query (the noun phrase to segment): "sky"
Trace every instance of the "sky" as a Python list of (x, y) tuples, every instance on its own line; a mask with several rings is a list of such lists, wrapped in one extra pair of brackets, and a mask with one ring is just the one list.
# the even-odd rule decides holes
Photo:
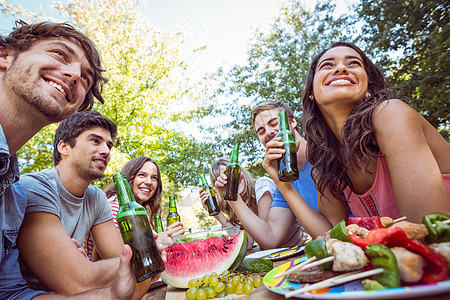
[[(202, 53), (200, 61), (195, 62), (198, 73), (212, 72), (224, 64), (244, 63), (250, 39), (256, 28), (266, 30), (279, 13), (280, 4), (278, 0), (145, 0), (141, 2), (144, 8), (143, 14), (148, 16), (153, 25), (163, 31), (168, 30), (178, 30), (183, 27), (187, 27), (196, 35), (188, 40), (187, 46), (197, 46), (206, 45), (206, 50)], [(11, 3), (16, 3), (33, 12), (39, 12), (42, 6), (47, 15), (61, 19), (60, 15), (49, 7), (55, 0), (7, 0)], [(0, 15), (0, 32), (9, 32), (13, 26), (14, 19)], [(305, 4), (312, 5), (315, 0), (306, 0)]]
[(202, 56), (202, 70), (207, 71), (213, 71), (225, 63), (241, 63), (245, 61), (248, 43), (255, 28), (267, 28), (279, 12), (279, 2), (274, 0), (162, 0), (148, 0), (144, 12), (155, 26), (163, 30), (175, 30), (182, 25), (191, 29), (197, 35), (191, 41), (192, 45), (198, 45), (205, 44), (207, 47)]

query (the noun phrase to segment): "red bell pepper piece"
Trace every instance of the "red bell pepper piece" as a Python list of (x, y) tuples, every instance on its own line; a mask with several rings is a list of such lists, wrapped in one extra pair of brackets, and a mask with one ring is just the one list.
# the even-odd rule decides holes
[(388, 248), (395, 247), (403, 247), (415, 253), (420, 255), (426, 259), (428, 263), (424, 269), (424, 273), (421, 279), (425, 284), (434, 283), (446, 280), (448, 275), (448, 265), (446, 260), (442, 256), (435, 252), (425, 245), (419, 241), (407, 237), (403, 229), (396, 227), (390, 227), (389, 230), (390, 234), (390, 238), (387, 244)]
[(360, 247), (364, 250), (365, 247), (371, 244), (379, 244), (386, 245), (390, 237), (390, 233), (388, 229), (386, 228), (376, 228), (378, 229), (371, 230), (364, 239), (360, 237), (354, 233), (350, 231), (346, 231), (352, 243)]
[(366, 229), (371, 230), (378, 228), (383, 228), (381, 221), (379, 216), (375, 216), (371, 217), (349, 217), (348, 221), (348, 225), (353, 224), (355, 224)]

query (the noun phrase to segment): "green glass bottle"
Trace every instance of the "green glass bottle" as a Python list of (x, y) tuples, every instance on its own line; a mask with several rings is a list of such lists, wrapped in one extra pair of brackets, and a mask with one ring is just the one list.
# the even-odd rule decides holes
[(223, 198), (228, 201), (237, 201), (240, 177), (240, 167), (238, 163), (239, 145), (234, 145), (232, 151), (230, 163), (227, 165), (226, 169), (227, 183), (224, 189)]
[(176, 204), (175, 197), (174, 195), (170, 195), (169, 198), (169, 213), (167, 217), (167, 226), (169, 226), (178, 221), (180, 221), (180, 217), (178, 213), (177, 214), (177, 209)]
[(157, 248), (149, 220), (144, 207), (138, 204), (134, 198), (127, 180), (123, 173), (116, 173), (113, 178), (120, 208), (116, 218), (124, 243), (129, 245), (132, 250), (132, 257), (130, 262), (133, 272), (136, 277), (137, 282), (143, 281), (164, 271), (164, 263)]
[(299, 172), (297, 162), (297, 157), (295, 137), (293, 133), (289, 129), (289, 121), (287, 116), (286, 111), (282, 110), (283, 111), (279, 111), (279, 131), (276, 136), (282, 138), (281, 142), (283, 142), (283, 147), (286, 151), (281, 158), (278, 159), (278, 177), (280, 181), (287, 182), (291, 182), (297, 180), (299, 177)]
[(208, 185), (208, 184), (204, 175), (205, 174), (201, 174), (200, 177), (202, 185), (203, 190), (209, 192), (209, 197), (207, 201), (205, 202), (209, 215), (212, 216), (216, 215), (220, 213), (220, 210), (218, 206), (214, 191), (212, 187)]
[(161, 217), (161, 215), (159, 214), (155, 214), (155, 230), (158, 234), (159, 233), (164, 231), (163, 228)]

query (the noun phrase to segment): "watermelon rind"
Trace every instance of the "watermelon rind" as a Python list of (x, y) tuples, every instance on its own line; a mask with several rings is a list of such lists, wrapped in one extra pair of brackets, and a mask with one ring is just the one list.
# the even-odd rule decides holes
[(228, 269), (231, 271), (235, 270), (241, 263), (244, 259), (247, 251), (248, 245), (248, 238), (246, 233), (244, 230), (242, 231), (244, 234), (244, 241), (241, 246), (241, 248), (238, 255), (231, 266)]
[(213, 237), (200, 241), (194, 241), (185, 243), (175, 244), (167, 248), (166, 247), (167, 261), (165, 264), (165, 269), (160, 278), (167, 284), (177, 288), (188, 288), (188, 284), (189, 280), (202, 277), (210, 274), (214, 272), (219, 274), (231, 267), (236, 260), (239, 260), (238, 266), (242, 260), (241, 256), (242, 248), (247, 249), (247, 236), (245, 231), (241, 231), (239, 235), (224, 237)]

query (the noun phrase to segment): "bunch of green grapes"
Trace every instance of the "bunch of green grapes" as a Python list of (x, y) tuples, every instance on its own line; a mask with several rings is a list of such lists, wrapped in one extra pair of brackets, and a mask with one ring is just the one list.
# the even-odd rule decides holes
[(231, 272), (227, 269), (218, 276), (214, 271), (211, 275), (206, 275), (201, 278), (191, 279), (188, 283), (189, 290), (188, 288), (185, 295), (187, 300), (199, 300), (219, 298), (235, 293), (239, 295), (245, 294), (250, 295), (255, 288), (261, 286), (263, 282), (262, 277), (257, 274), (247, 273)]

